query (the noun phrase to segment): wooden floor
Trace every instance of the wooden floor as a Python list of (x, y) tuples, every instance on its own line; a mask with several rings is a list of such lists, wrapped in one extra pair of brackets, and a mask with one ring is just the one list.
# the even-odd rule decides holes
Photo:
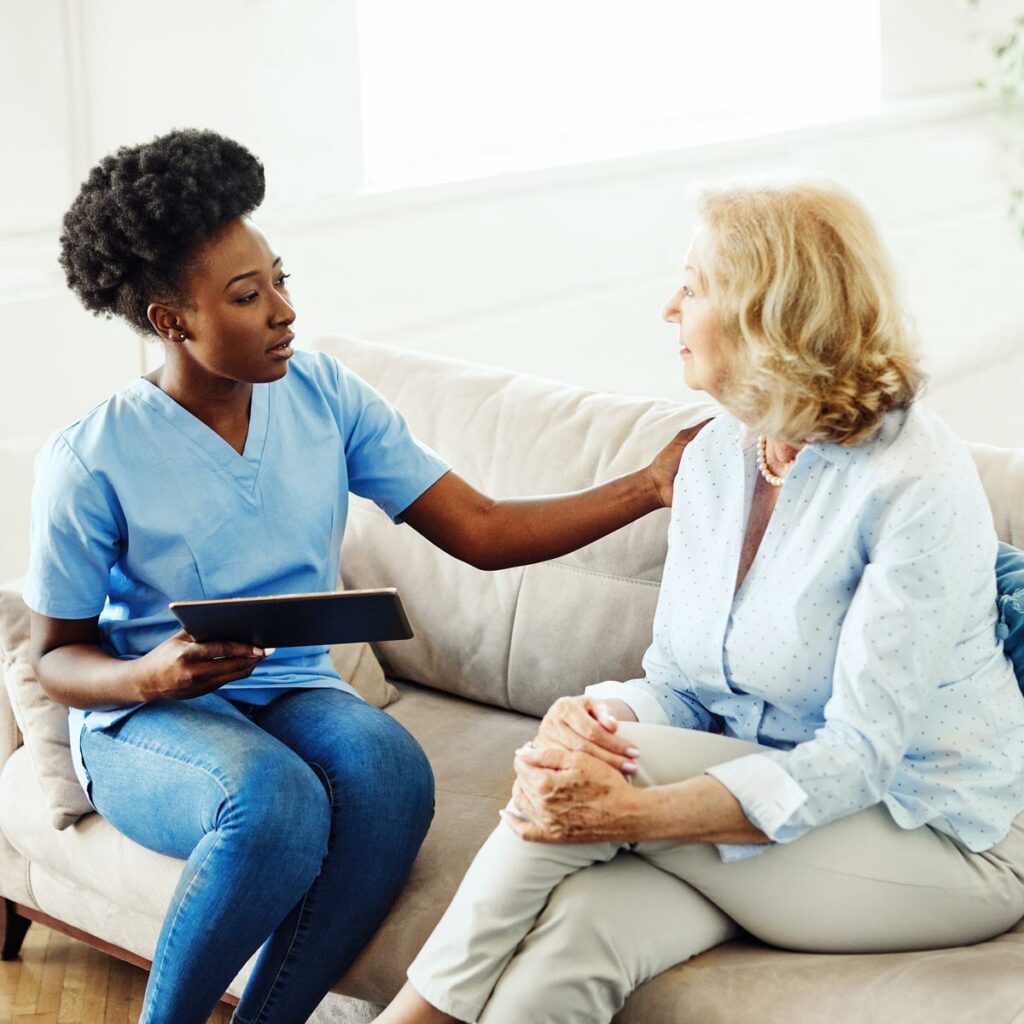
[[(19, 959), (0, 963), (0, 1024), (137, 1024), (141, 1010), (148, 973), (40, 925), (34, 923), (28, 930)], [(219, 1003), (208, 1024), (230, 1024), (231, 1007)]]

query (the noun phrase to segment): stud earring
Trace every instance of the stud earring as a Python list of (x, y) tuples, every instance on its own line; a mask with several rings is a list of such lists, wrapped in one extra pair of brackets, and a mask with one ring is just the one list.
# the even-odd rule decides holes
[(186, 340), (187, 335), (183, 332), (179, 332), (179, 339), (183, 341)]

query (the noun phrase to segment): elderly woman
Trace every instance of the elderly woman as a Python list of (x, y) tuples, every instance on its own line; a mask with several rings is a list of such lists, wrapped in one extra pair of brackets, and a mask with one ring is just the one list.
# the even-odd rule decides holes
[(587, 491), (547, 498), (495, 501), (475, 490), (413, 437), (401, 415), (338, 360), (292, 348), (295, 309), (282, 256), (249, 217), (264, 198), (264, 167), (246, 148), (215, 133), (183, 130), (111, 154), (92, 170), (63, 221), (62, 260), (70, 286), (89, 310), (121, 319), (163, 347), (164, 363), (52, 436), (36, 463), (30, 567), (23, 595), (32, 612), (32, 659), (48, 696), (69, 706), (71, 748), (79, 778), (94, 807), (119, 831), (144, 846), (187, 861), (160, 933), (141, 1018), (144, 1024), (201, 1024), (249, 957), (260, 952), (233, 1019), (248, 1024), (302, 1024), (375, 930), (402, 886), (432, 818), (434, 778), (420, 746), (394, 719), (364, 702), (334, 670), (326, 646), (263, 650), (232, 642), (195, 643), (167, 610), (170, 600), (334, 590), (350, 491), (371, 499), (448, 552), (483, 568), (541, 560), (585, 544), (669, 502), (687, 432), (679, 435), (648, 467)]
[(609, 1021), (640, 982), (744, 930), (785, 949), (827, 952), (898, 951), (974, 943), (1004, 932), (1024, 914), (1024, 702), (996, 631), (996, 533), (970, 454), (944, 424), (913, 401), (922, 381), (895, 298), (892, 275), (871, 222), (856, 200), (832, 186), (720, 191), (704, 196), (681, 287), (664, 312), (676, 324), (687, 383), (716, 397), (726, 410), (686, 449), (677, 480), (662, 588), (642, 680), (601, 683), (550, 708), (533, 743), (517, 752), (514, 797), (380, 1023), (440, 1021), (529, 1022)]

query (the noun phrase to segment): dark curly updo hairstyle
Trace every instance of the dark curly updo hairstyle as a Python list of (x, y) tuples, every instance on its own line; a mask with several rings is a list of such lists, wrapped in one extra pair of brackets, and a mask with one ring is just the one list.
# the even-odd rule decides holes
[(144, 336), (153, 333), (146, 309), (153, 300), (184, 305), (183, 277), (200, 246), (229, 221), (252, 212), (263, 201), (265, 189), (263, 164), (241, 144), (209, 130), (175, 130), (144, 144), (119, 148), (93, 168), (63, 220), (60, 259), (68, 284), (90, 311), (108, 317), (121, 316)]

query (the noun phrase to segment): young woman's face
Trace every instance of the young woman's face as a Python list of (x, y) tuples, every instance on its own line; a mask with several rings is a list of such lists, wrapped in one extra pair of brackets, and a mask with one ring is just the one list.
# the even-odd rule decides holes
[(211, 375), (236, 381), (269, 382), (286, 376), (293, 334), (290, 328), (296, 315), (289, 296), (282, 258), (273, 253), (264, 235), (246, 216), (229, 222), (200, 249), (194, 267), (184, 283), (192, 307), (179, 312), (182, 330), (170, 336), (186, 358)]
[(707, 293), (710, 239), (706, 228), (700, 226), (695, 233), (686, 257), (683, 284), (667, 303), (662, 315), (665, 320), (679, 325), (678, 338), (680, 355), (684, 362), (684, 372), (687, 385), (692, 389), (705, 391), (715, 398), (720, 397), (726, 374), (725, 355), (721, 344), (718, 318)]

